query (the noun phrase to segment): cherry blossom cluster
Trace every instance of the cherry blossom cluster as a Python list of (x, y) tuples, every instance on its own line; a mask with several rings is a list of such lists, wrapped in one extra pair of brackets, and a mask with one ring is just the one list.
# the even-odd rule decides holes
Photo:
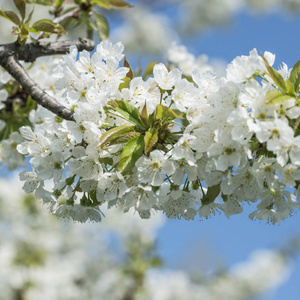
[[(54, 116), (41, 116), (41, 111), (35, 111), (31, 118), (38, 120), (33, 128), (25, 126), (20, 129), (25, 141), (16, 147), (21, 154), (31, 157), (32, 172), (22, 171), (19, 178), (24, 182), (24, 190), (29, 193), (35, 191), (36, 198), (42, 198), (56, 216), (70, 218), (83, 223), (87, 220), (100, 221), (102, 217), (101, 206), (105, 205), (109, 207), (123, 205), (125, 212), (132, 208), (143, 218), (148, 218), (156, 211), (162, 211), (170, 218), (183, 218), (190, 221), (196, 217), (206, 218), (220, 211), (228, 217), (242, 212), (245, 203), (255, 206), (249, 218), (279, 223), (300, 207), (297, 199), (300, 176), (300, 141), (299, 72), (297, 63), (291, 71), (285, 64), (278, 70), (272, 68), (276, 56), (266, 51), (261, 57), (254, 48), (248, 56), (237, 57), (227, 67), (225, 77), (218, 77), (210, 70), (193, 70), (189, 77), (178, 68), (171, 69), (161, 63), (153, 66), (153, 78), (147, 75), (134, 77), (130, 65), (124, 57), (122, 43), (112, 44), (108, 39), (99, 44), (94, 54), (84, 51), (78, 54), (76, 47), (72, 47), (70, 52), (58, 65), (54, 73), (56, 79), (55, 88), (62, 104), (74, 111), (75, 122), (63, 120)], [(47, 183), (52, 179), (52, 187)]]

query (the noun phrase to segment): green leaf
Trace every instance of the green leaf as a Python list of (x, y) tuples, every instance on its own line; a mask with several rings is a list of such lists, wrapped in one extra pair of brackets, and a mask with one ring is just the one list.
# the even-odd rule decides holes
[(110, 4), (108, 0), (92, 0), (91, 2), (94, 4), (101, 6), (107, 9), (110, 9)]
[(133, 79), (134, 75), (134, 74), (130, 65), (126, 58), (126, 55), (124, 58), (124, 67), (130, 68), (129, 69), (129, 70), (127, 74), (126, 73), (126, 77), (131, 78), (129, 79)]
[(264, 102), (267, 104), (271, 103), (273, 99), (274, 99), (283, 95), (284, 95), (281, 91), (275, 90), (270, 90), (272, 91), (267, 91), (265, 98), (266, 101)]
[(153, 70), (154, 66), (158, 63), (156, 62), (150, 62), (146, 67), (144, 71), (144, 74), (143, 79), (147, 79), (149, 77), (153, 74)]
[(48, 33), (63, 34), (65, 33), (64, 29), (60, 24), (56, 23), (49, 19), (43, 19), (34, 23), (32, 26), (35, 30), (44, 32)]
[(14, 3), (20, 13), (20, 14), (22, 18), (23, 21), (25, 19), (26, 11), (26, 1), (24, 0), (14, 0)]
[(289, 95), (282, 95), (276, 98), (271, 101), (272, 104), (277, 104), (285, 102), (285, 101), (290, 99), (292, 98), (294, 98)]
[(28, 24), (28, 26), (31, 21), (34, 10), (34, 8), (33, 8), (25, 22), (25, 24)]
[(124, 175), (131, 173), (131, 172), (135, 165), (135, 162), (142, 156), (144, 148), (144, 137), (142, 136), (137, 136), (132, 139), (126, 143), (120, 157), (120, 159), (118, 167), (118, 171)]
[(132, 8), (133, 6), (127, 2), (122, 0), (108, 0), (111, 6), (111, 8), (117, 9), (121, 9)]
[(139, 112), (137, 108), (131, 104), (125, 101), (121, 100), (113, 100), (115, 101), (110, 101), (109, 103), (114, 110), (119, 113), (123, 116), (125, 117), (125, 119), (134, 124), (142, 129), (146, 129), (141, 121), (139, 116)]
[(52, 6), (53, 2), (52, 4), (52, 0), (28, 0), (26, 1), (27, 3), (38, 4), (46, 6)]
[(295, 97), (296, 96), (295, 87), (293, 83), (288, 79), (286, 80), (285, 81), (287, 88), (287, 94), (293, 97)]
[(109, 25), (106, 18), (102, 15), (100, 14), (96, 14), (95, 12), (95, 20), (98, 33), (99, 36), (101, 40), (105, 40), (108, 39), (109, 35)]
[(61, 7), (63, 3), (65, 0), (55, 0), (55, 6), (57, 7)]
[(84, 11), (82, 14), (80, 20), (81, 18), (82, 23), (86, 26), (88, 30), (92, 31), (97, 29), (94, 24), (88, 12), (89, 11)]
[(206, 196), (211, 204), (215, 199), (216, 199), (220, 192), (220, 185), (213, 185), (215, 186), (208, 187), (207, 191)]
[(122, 0), (92, 0), (92, 3), (99, 5), (107, 9), (124, 9), (133, 7), (133, 6), (126, 2)]
[(143, 124), (147, 127), (149, 126), (149, 122), (146, 103), (145, 101), (145, 105), (144, 105), (142, 110), (140, 114), (140, 118)]
[(99, 158), (99, 162), (105, 164), (105, 165), (109, 165), (112, 166), (113, 164), (113, 159), (110, 157), (102, 157), (104, 158)]
[(112, 145), (126, 143), (133, 138), (141, 135), (141, 133), (134, 131), (126, 133), (122, 136), (115, 139), (111, 142), (110, 141), (110, 145)]
[(300, 59), (293, 67), (290, 75), (289, 80), (293, 83), (295, 91), (296, 92), (300, 91), (299, 90), (300, 80)]
[(156, 108), (156, 120), (168, 118), (174, 119), (178, 118), (180, 119), (184, 119), (183, 115), (179, 111), (175, 112), (175, 110), (169, 109), (171, 108), (165, 106), (161, 104), (158, 104)]
[(120, 83), (119, 87), (119, 91), (122, 91), (123, 88), (129, 88), (131, 80), (129, 77), (125, 77), (122, 81), (124, 82)]
[(155, 122), (156, 122), (156, 110), (154, 110), (148, 117), (148, 125), (149, 127), (153, 127)]
[(31, 27), (29, 29), (30, 34), (31, 33), (39, 34), (41, 32)]
[(144, 149), (145, 154), (147, 154), (153, 146), (157, 143), (158, 139), (158, 130), (155, 128), (151, 128), (145, 133), (144, 140), (145, 144)]
[(194, 83), (192, 76), (187, 75), (183, 75), (182, 78), (184, 78), (188, 80), (189, 82)]
[(283, 94), (282, 92), (275, 90), (271, 90), (273, 91), (268, 91), (265, 98), (266, 100), (266, 104), (274, 104), (281, 103), (289, 99), (293, 98), (292, 96)]
[(281, 74), (276, 71), (275, 69), (270, 66), (268, 62), (261, 53), (261, 56), (267, 69), (269, 75), (273, 80), (276, 85), (285, 93), (287, 92), (287, 87), (285, 81), (281, 75)]
[(19, 36), (19, 40), (21, 43), (25, 41), (27, 38), (29, 34), (29, 32), (28, 23), (27, 25), (26, 23), (22, 25), (21, 28), (21, 32)]
[(14, 23), (19, 26), (21, 25), (21, 22), (18, 16), (15, 12), (1, 9), (0, 12), (0, 17), (2, 17)]
[(134, 131), (134, 126), (120, 126), (111, 129), (102, 134), (101, 136), (98, 144), (97, 147), (100, 147), (111, 142), (115, 139), (121, 137), (125, 134), (129, 132)]

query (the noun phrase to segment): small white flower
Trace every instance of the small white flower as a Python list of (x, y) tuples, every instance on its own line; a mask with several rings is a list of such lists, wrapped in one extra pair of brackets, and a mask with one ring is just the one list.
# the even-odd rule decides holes
[(184, 134), (182, 136), (174, 146), (174, 148), (171, 152), (172, 158), (175, 160), (180, 160), (185, 159), (188, 163), (188, 164), (192, 166), (195, 165), (196, 161), (194, 153), (190, 146), (190, 142), (191, 142), (197, 138), (194, 135)]
[(124, 49), (124, 45), (120, 42), (113, 44), (112, 43), (110, 40), (103, 40), (97, 47), (96, 52), (100, 54), (103, 58), (103, 59), (107, 60), (109, 57), (113, 57), (120, 61), (123, 59), (124, 55), (122, 53)]
[(174, 86), (176, 81), (180, 79), (181, 79), (181, 72), (177, 69), (173, 69), (173, 70), (169, 72), (164, 64), (161, 63), (154, 66), (153, 71), (154, 78), (160, 87), (161, 88), (164, 90), (169, 90)]
[(39, 184), (40, 183), (38, 179), (37, 180), (37, 175), (33, 172), (28, 172), (24, 170), (19, 175), (20, 180), (25, 182), (23, 186), (23, 190), (27, 193), (31, 193), (35, 191)]
[(145, 156), (141, 156), (136, 163), (136, 165), (138, 172), (138, 178), (140, 182), (144, 183), (148, 183), (153, 186), (157, 186), (161, 185), (164, 181), (164, 177), (163, 172), (168, 173), (169, 175), (175, 171), (174, 163), (167, 161), (167, 157), (162, 151), (158, 150), (153, 150), (150, 154), (149, 158)]
[(272, 121), (260, 122), (257, 123), (258, 127), (256, 130), (256, 135), (258, 140), (262, 143), (267, 142), (267, 149), (270, 151), (275, 151), (279, 150), (283, 147), (286, 147), (291, 145), (294, 134), (293, 129), (289, 126), (287, 122), (277, 118)]

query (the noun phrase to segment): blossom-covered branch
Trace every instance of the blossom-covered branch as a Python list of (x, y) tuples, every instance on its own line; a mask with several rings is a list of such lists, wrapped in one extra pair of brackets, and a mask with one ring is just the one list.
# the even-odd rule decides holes
[(34, 62), (38, 57), (51, 55), (64, 54), (68, 52), (71, 45), (75, 45), (78, 49), (91, 51), (94, 47), (94, 42), (88, 39), (80, 38), (81, 39), (70, 41), (47, 42), (39, 43), (31, 43), (22, 45), (15, 43), (0, 45), (0, 65), (17, 80), (25, 90), (31, 95), (32, 99), (61, 118), (68, 120), (74, 120), (72, 111), (60, 104), (52, 97), (40, 88), (37, 85), (30, 77), (24, 68), (20, 64), (18, 60), (23, 60), (26, 62)]
[[(39, 116), (39, 111), (35, 114), (40, 121), (33, 129), (23, 126), (20, 131), (26, 141), (16, 147), (19, 153), (31, 157), (33, 172), (21, 172), (20, 177), (27, 192), (36, 192), (36, 196), (51, 204), (50, 209), (56, 216), (70, 218), (84, 223), (87, 219), (99, 222), (102, 218), (101, 207), (106, 203), (109, 207), (124, 204), (124, 213), (133, 207), (142, 218), (149, 218), (154, 211), (162, 211), (170, 218), (183, 218), (190, 221), (196, 217), (207, 218), (221, 211), (227, 217), (242, 213), (244, 203), (257, 203), (256, 209), (249, 215), (250, 219), (268, 220), (272, 223), (279, 223), (300, 208), (298, 199), (300, 175), (300, 130), (292, 131), (300, 115), (299, 99), (300, 61), (289, 71), (287, 66), (277, 71), (272, 66), (276, 57), (267, 51), (261, 57), (254, 48), (248, 56), (237, 57), (227, 67), (226, 77), (219, 78), (211, 71), (193, 70), (189, 82), (184, 72), (170, 65), (170, 70), (163, 64), (153, 65), (153, 76), (134, 77), (126, 60), (122, 63), (124, 56), (122, 43), (113, 44), (107, 40), (101, 42), (92, 56), (86, 51), (79, 53), (76, 47), (71, 47), (70, 54), (55, 67), (56, 89), (61, 90), (62, 102), (69, 108), (74, 107), (74, 122), (63, 121), (58, 123), (52, 118)], [(53, 179), (54, 186), (52, 193), (43, 187), (46, 179)], [(64, 170), (68, 170), (68, 177), (64, 179)], [(263, 78), (260, 84), (256, 77)], [(183, 120), (181, 125), (177, 119)]]
[(40, 88), (37, 85), (30, 77), (28, 74), (20, 64), (17, 59), (15, 54), (12, 52), (8, 52), (0, 52), (0, 64), (3, 68), (7, 70), (10, 75), (19, 82), (26, 92), (27, 92), (31, 95), (32, 99), (36, 101), (36, 102), (60, 117), (67, 120), (74, 120), (73, 112), (57, 102), (54, 98), (50, 96)]

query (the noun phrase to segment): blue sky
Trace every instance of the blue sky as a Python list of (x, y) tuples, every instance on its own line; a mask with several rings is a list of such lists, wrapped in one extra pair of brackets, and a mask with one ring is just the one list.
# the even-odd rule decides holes
[[(297, 214), (286, 220), (279, 226), (268, 225), (264, 222), (252, 221), (248, 219), (249, 212), (254, 210), (254, 206), (251, 211), (245, 206), (244, 214), (233, 216), (229, 220), (224, 216), (218, 215), (207, 220), (201, 221), (169, 220), (159, 233), (158, 245), (167, 267), (190, 269), (192, 265), (194, 272), (197, 266), (209, 268), (213, 264), (229, 266), (247, 259), (253, 250), (264, 248), (280, 248), (293, 237), (300, 237), (300, 215)], [(243, 12), (235, 16), (231, 24), (227, 27), (211, 29), (202, 34), (182, 41), (195, 55), (206, 54), (210, 57), (223, 59), (228, 62), (240, 55), (247, 55), (249, 51), (256, 47), (258, 51), (269, 51), (276, 54), (275, 67), (284, 61), (290, 68), (300, 59), (299, 40), (300, 16), (293, 16), (274, 14), (265, 15), (265, 14), (256, 15)], [(275, 293), (270, 293), (258, 299), (264, 300), (280, 300), (284, 299), (293, 300), (300, 299), (299, 283), (300, 275), (300, 255), (295, 258), (292, 274), (287, 283), (283, 284)], [(207, 256), (206, 262), (200, 259), (203, 254)]]

